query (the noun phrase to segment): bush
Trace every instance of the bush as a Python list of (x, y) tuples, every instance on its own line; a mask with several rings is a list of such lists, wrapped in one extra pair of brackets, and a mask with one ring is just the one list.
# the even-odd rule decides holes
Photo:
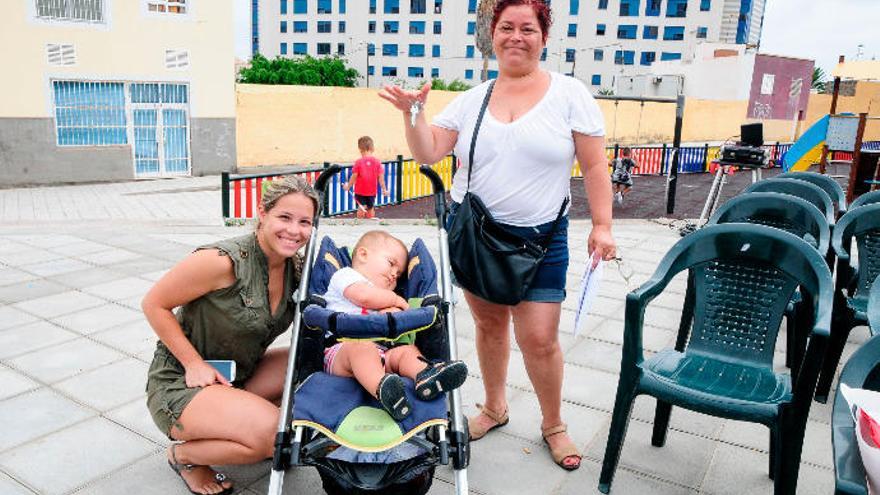
[(253, 58), (249, 67), (242, 68), (239, 73), (239, 82), (250, 84), (274, 84), (321, 86), (332, 86), (355, 87), (359, 75), (358, 71), (347, 66), (344, 60), (337, 57), (331, 57), (315, 58), (307, 55), (301, 58), (293, 59), (278, 56), (273, 61), (257, 53)]

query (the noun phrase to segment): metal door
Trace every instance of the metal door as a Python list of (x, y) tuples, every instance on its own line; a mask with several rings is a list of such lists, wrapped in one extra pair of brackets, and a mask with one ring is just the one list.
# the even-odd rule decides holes
[(134, 145), (133, 149), (134, 157), (135, 173), (137, 177), (164, 177), (190, 175), (190, 139), (188, 107), (188, 87), (182, 84), (148, 83), (133, 83), (130, 87)]

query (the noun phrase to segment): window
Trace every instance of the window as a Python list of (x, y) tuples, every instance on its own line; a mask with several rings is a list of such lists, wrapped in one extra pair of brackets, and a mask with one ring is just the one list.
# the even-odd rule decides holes
[(395, 77), (397, 76), (397, 69), (396, 67), (388, 66), (383, 66), (382, 69), (382, 76), (386, 76)]
[[(384, 13), (389, 14), (399, 14), (400, 10), (399, 6), (400, 0), (384, 0)], [(396, 72), (396, 67), (395, 70)]]
[(288, 4), (287, 0), (280, 0), (280, 14), (282, 15), (286, 15), (287, 13), (288, 8)]
[(673, 52), (662, 52), (661, 55), (661, 61), (678, 60), (680, 60), (682, 57), (681, 53)]
[(601, 10), (606, 10), (608, 6), (608, 0), (599, 0), (598, 3), (598, 9)]
[(700, 11), (704, 11), (703, 12), (712, 10), (711, 9), (711, 0), (701, 0), (700, 5)]
[(658, 39), (658, 26), (645, 25), (643, 29), (643, 39)]
[(337, 54), (340, 55), (344, 55), (345, 53), (345, 47), (344, 43), (337, 43)]
[(307, 23), (306, 21), (293, 21), (293, 32), (296, 33), (304, 33), (308, 32)]
[(426, 0), (410, 0), (410, 13), (417, 14), (426, 14)]
[(399, 21), (385, 21), (383, 24), (383, 32), (387, 34), (395, 34), (399, 32)]
[(339, 13), (342, 14), (346, 14), (346, 0), (339, 0)]
[(424, 78), (424, 68), (422, 67), (408, 67), (408, 77), (415, 78)]
[(597, 86), (601, 85), (601, 75), (597, 74), (595, 74), (591, 76), (591, 85)]
[(648, 16), (659, 16), (661, 9), (661, 4), (662, 0), (646, 0), (645, 15)]
[(472, 13), (470, 14), (476, 13), (477, 4), (477, 0), (468, 0), (468, 13)]
[(473, 21), (468, 21), (467, 26), (467, 34), (470, 35), (474, 35), (476, 30), (476, 23)]
[(371, 76), (373, 76), (375, 73), (375, 66), (370, 65), (367, 69), (367, 74)]
[(57, 145), (62, 146), (101, 146), (127, 144), (125, 101), (124, 83), (70, 81), (53, 81)]
[(668, 0), (666, 12), (666, 17), (686, 17), (687, 5), (687, 0)]
[(288, 23), (285, 21), (280, 21), (280, 33), (287, 33)]
[(330, 33), (331, 31), (331, 21), (318, 21), (317, 24), (317, 32), (320, 33)]
[(684, 26), (664, 26), (664, 31), (663, 40), (684, 40)]
[(436, 34), (442, 34), (442, 25), (441, 21), (434, 21), (433, 26), (433, 33)]
[(368, 33), (375, 33), (376, 31), (376, 21), (368, 21)]
[(577, 37), (577, 24), (575, 23), (572, 23), (568, 24), (568, 29), (567, 33), (568, 37)]
[(285, 55), (289, 52), (287, 50), (288, 48), (287, 43), (280, 43), (279, 50), (279, 51), (281, 55)]
[(426, 25), (425, 21), (410, 21), (409, 26), (409, 34), (425, 34)]
[(293, 0), (294, 14), (308, 14), (308, 9), (307, 0)]
[(293, 43), (292, 46), (293, 50), (292, 51), (294, 55), (306, 55), (307, 53), (307, 43)]
[(375, 14), (377, 9), (376, 6), (376, 1), (378, 0), (369, 0), (369, 13), (371, 14)]
[(619, 15), (623, 17), (630, 16), (639, 16), (639, 6), (640, 0), (620, 0), (620, 4)]
[(442, 0), (434, 0), (434, 13), (437, 14), (441, 14), (442, 12)]
[(595, 49), (593, 50), (594, 54), (594, 61), (603, 61), (604, 59), (604, 50), (602, 49)]
[(341, 33), (346, 33), (346, 21), (338, 21), (338, 32)]
[(498, 71), (496, 70), (488, 70), (487, 73), (487, 78), (490, 79), (497, 79), (498, 75)]
[(328, 14), (332, 13), (332, 0), (317, 0), (317, 14)]
[[(76, 65), (76, 57), (75, 46), (72, 44), (56, 44), (50, 43), (46, 45), (46, 54), (49, 65), (58, 66), (71, 66)], [(180, 53), (180, 51), (170, 50), (166, 50), (166, 68), (174, 68), (179, 67), (184, 68), (188, 67), (188, 52), (183, 50), (184, 65), (174, 64), (169, 67), (169, 54), (172, 58), (172, 62), (178, 58), (174, 55)]]
[(578, 15), (579, 11), (579, 0), (570, 0), (569, 9), (569, 15), (575, 16)]
[(398, 44), (382, 44), (382, 56), (398, 56)]
[(636, 25), (618, 25), (617, 38), (620, 39), (636, 39), (637, 27)]
[[(148, 0), (147, 7), (148, 12), (166, 13), (173, 14), (187, 14), (186, 0)], [(93, 9), (92, 4), (101, 2), (81, 1), (74, 1), (54, 2), (53, 3), (72, 5), (74, 10)]]
[(410, 44), (408, 47), (408, 55), (411, 57), (425, 57), (425, 46), (422, 44)]
[(316, 47), (316, 51), (317, 55), (330, 55), (331, 53), (331, 48), (330, 43), (317, 43)]
[(440, 76), (440, 69), (435, 67), (431, 69), (431, 78), (439, 78)]
[(467, 69), (466, 68), (464, 77), (468, 80), (472, 80), (474, 77), (474, 71), (471, 69)]
[(635, 52), (631, 50), (615, 50), (615, 56), (614, 63), (617, 65), (634, 65), (634, 60)]
[(642, 52), (641, 55), (640, 65), (649, 66), (656, 60), (656, 52), (651, 51), (649, 52)]
[(474, 58), (475, 54), (475, 47), (472, 45), (467, 45), (466, 48), (466, 58)]
[[(80, 2), (68, 1), (60, 2), (57, 0), (36, 0), (36, 16), (42, 18), (49, 20), (87, 22), (101, 23), (104, 22), (104, 0), (98, 0), (91, 2)], [(151, 3), (168, 5), (166, 2), (157, 1)], [(169, 2), (172, 4), (177, 5), (177, 2)]]
[(604, 24), (597, 24), (596, 29), (596, 35), (599, 36), (604, 36), (606, 31), (606, 25)]
[(367, 46), (367, 54), (370, 56), (374, 56), (375, 54), (375, 44), (371, 43), (370, 42)]
[(568, 62), (575, 62), (575, 53), (576, 53), (575, 49), (569, 48), (565, 50), (565, 61)]
[(441, 49), (440, 45), (432, 45), (432, 57), (439, 58), (441, 55)]
[(707, 39), (708, 29), (707, 27), (698, 27), (697, 30), (696, 34), (696, 38), (701, 39)]
[(775, 81), (775, 75), (766, 73), (762, 75), (761, 94), (764, 95), (772, 95), (774, 87)]
[(547, 47), (543, 48), (540, 58), (541, 61), (546, 61), (547, 53)]

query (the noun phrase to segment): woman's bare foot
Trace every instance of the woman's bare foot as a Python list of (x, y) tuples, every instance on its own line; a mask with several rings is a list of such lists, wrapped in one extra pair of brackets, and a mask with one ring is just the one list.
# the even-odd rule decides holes
[(193, 465), (182, 462), (180, 457), (176, 450), (177, 444), (172, 444), (167, 451), (167, 456), (169, 464), (174, 471), (181, 477), (191, 493), (204, 495), (213, 494), (220, 494), (231, 493), (232, 489), (232, 483), (226, 479), (226, 476), (213, 470), (209, 466)]

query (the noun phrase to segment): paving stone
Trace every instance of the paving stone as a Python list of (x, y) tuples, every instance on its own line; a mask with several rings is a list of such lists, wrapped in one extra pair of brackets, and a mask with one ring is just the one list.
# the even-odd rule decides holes
[(155, 282), (157, 281), (170, 270), (157, 270), (152, 272), (146, 273), (139, 275), (141, 278)]
[[(510, 423), (502, 429), (507, 434), (531, 441), (537, 445), (543, 444), (540, 428), (542, 417), (537, 397), (533, 392), (522, 392), (509, 402)], [(579, 449), (584, 452), (595, 436), (608, 427), (610, 419), (610, 414), (563, 401), (561, 412), (563, 421), (568, 425), (568, 433)]]
[(86, 287), (116, 280), (127, 277), (126, 274), (103, 267), (90, 266), (90, 268), (74, 272), (48, 277), (49, 280), (62, 284), (70, 288), (81, 289)]
[(120, 327), (131, 322), (143, 320), (143, 313), (130, 308), (110, 303), (57, 317), (51, 320), (55, 323), (80, 333), (86, 335), (112, 328)]
[(0, 305), (0, 331), (10, 328), (37, 321), (36, 317), (11, 306)]
[(4, 267), (0, 267), (0, 286), (13, 284), (36, 279), (37, 275), (13, 268)]
[(103, 416), (147, 438), (161, 446), (166, 446), (170, 444), (168, 437), (161, 432), (155, 424), (152, 419), (147, 408), (145, 398), (139, 398), (131, 402), (106, 412)]
[(104, 478), (94, 481), (86, 486), (81, 492), (93, 495), (116, 495), (120, 494), (143, 495), (190, 495), (184, 483), (168, 466), (164, 452), (157, 452), (121, 469), (112, 472)]
[(84, 403), (104, 412), (145, 395), (144, 391), (148, 368), (147, 364), (132, 358), (128, 358), (100, 368), (84, 373), (55, 384), (56, 388)]
[(9, 364), (46, 383), (52, 383), (89, 370), (96, 369), (123, 358), (123, 355), (107, 347), (81, 337), (70, 341), (19, 356), (13, 359), (7, 360)]
[(136, 258), (109, 265), (107, 266), (114, 270), (119, 271), (131, 276), (139, 276), (144, 273), (152, 272), (160, 270), (166, 270), (173, 266), (178, 261), (184, 257), (182, 256), (168, 260), (164, 260), (145, 257)]
[(90, 294), (110, 300), (117, 300), (129, 298), (135, 296), (143, 297), (154, 283), (135, 277), (134, 276), (84, 288), (83, 291)]
[(85, 254), (78, 256), (79, 259), (88, 263), (102, 266), (109, 265), (141, 257), (140, 255), (126, 250), (116, 248)]
[(617, 344), (613, 344), (593, 339), (588, 337), (579, 339), (577, 345), (564, 355), (566, 362), (616, 374), (619, 373), (622, 350), (622, 346)]
[[(659, 351), (665, 348), (673, 347), (674, 343), (675, 333), (667, 329), (662, 329), (645, 325), (642, 331), (642, 340), (643, 346), (646, 351)], [(624, 320), (610, 318), (603, 321), (603, 324), (594, 331), (590, 333), (590, 337), (608, 342), (622, 345), (623, 341), (624, 325)]]
[[(702, 485), (702, 489), (705, 493), (737, 495), (745, 493), (754, 494), (773, 494), (773, 483), (768, 476), (768, 458), (766, 454), (747, 449), (721, 444), (717, 450), (710, 469)], [(798, 477), (797, 494), (826, 494), (834, 492), (834, 476), (832, 471), (807, 465), (801, 464)]]
[(6, 330), (0, 331), (0, 359), (5, 359), (76, 338), (77, 334), (63, 329), (46, 321), (38, 321), (33, 323)]
[(0, 367), (0, 401), (7, 398), (12, 397), (21, 393), (38, 388), (40, 384), (25, 376), (11, 369)]
[(107, 302), (99, 298), (77, 291), (68, 291), (66, 292), (20, 302), (15, 304), (15, 307), (45, 318), (51, 318), (89, 308), (98, 306)]
[[(619, 468), (615, 474), (612, 486), (612, 494), (636, 494), (669, 495), (692, 494), (697, 491), (667, 481), (635, 474), (623, 468)], [(564, 478), (560, 486), (553, 493), (559, 495), (581, 495), (585, 493), (598, 493), (597, 489), (601, 465), (600, 461), (585, 459), (582, 463), (581, 468), (571, 473)]]
[[(151, 360), (158, 339), (155, 333), (145, 319), (142, 317), (139, 319), (133, 320), (105, 330), (90, 335), (90, 338), (94, 339), (121, 351), (128, 354), (138, 356), (145, 354), (149, 355)], [(288, 344), (283, 347), (289, 347)]]
[(24, 241), (29, 245), (47, 249), (63, 247), (67, 245), (74, 244), (81, 242), (83, 240), (75, 236), (62, 234), (54, 234), (50, 235), (37, 235), (27, 236), (22, 239)]
[[(473, 486), (479, 486), (479, 492), (488, 495), (522, 493), (551, 493), (547, 488), (557, 486), (568, 473), (554, 464), (547, 449), (543, 446), (502, 433), (487, 436), (477, 442), (471, 443), (472, 461), (468, 469), (468, 476)], [(499, 466), (508, 466), (516, 469), (499, 469)], [(479, 462), (483, 458), (492, 462)]]
[(0, 302), (11, 304), (17, 303), (23, 301), (27, 301), (68, 291), (69, 287), (44, 279), (35, 279), (33, 280), (7, 285), (0, 287)]
[[(0, 455), (0, 466), (47, 495), (66, 493), (93, 480), (100, 478), (133, 462), (155, 450), (155, 445), (139, 436), (103, 418), (93, 418)], [(52, 459), (52, 476), (46, 476), (46, 459)]]
[(612, 374), (566, 363), (564, 369), (563, 398), (572, 402), (585, 405), (604, 411), (611, 412), (617, 387), (618, 377)]
[[(700, 436), (717, 439), (725, 423), (724, 419), (703, 414), (680, 407), (673, 407), (670, 422), (670, 429), (691, 433)], [(642, 395), (636, 398), (631, 417), (653, 425), (656, 408), (656, 399), (647, 395)]]
[[(833, 454), (830, 439), (830, 425), (813, 421), (808, 421), (805, 433), (804, 444), (802, 451), (802, 462), (808, 462), (829, 468), (833, 467)], [(769, 452), (769, 431), (767, 427), (754, 423), (727, 421), (720, 435), (720, 439), (735, 445), (763, 452)]]
[(60, 254), (40, 249), (28, 249), (21, 251), (13, 251), (0, 253), (0, 262), (11, 267), (19, 267), (25, 264), (43, 262), (63, 258)]
[(96, 413), (46, 388), (42, 388), (32, 392), (28, 392), (5, 400), (0, 401), (0, 422), (3, 426), (0, 430), (0, 452), (16, 446), (83, 420)]
[(108, 245), (87, 240), (80, 239), (76, 242), (72, 242), (62, 246), (53, 247), (47, 246), (47, 250), (67, 256), (76, 256), (93, 253), (110, 249)]
[(20, 483), (6, 475), (0, 472), (0, 493), (7, 495), (33, 495), (33, 492)]
[(67, 258), (60, 258), (58, 259), (32, 264), (22, 266), (21, 268), (29, 272), (37, 275), (41, 277), (48, 277), (81, 270), (91, 267), (88, 264), (78, 260)]
[[(282, 495), (318, 494), (323, 493), (322, 483), (319, 475), (316, 469), (311, 467), (292, 467), (285, 473), (284, 477)], [(268, 474), (270, 467), (266, 466), (267, 474), (247, 488), (252, 492), (258, 494), (267, 494), (270, 478)]]

